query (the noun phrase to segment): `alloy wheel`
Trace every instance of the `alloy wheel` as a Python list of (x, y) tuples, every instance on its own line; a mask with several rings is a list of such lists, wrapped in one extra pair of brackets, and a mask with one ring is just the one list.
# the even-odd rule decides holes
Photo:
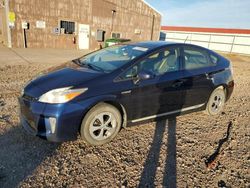
[(211, 104), (211, 108), (210, 108), (213, 113), (215, 113), (219, 111), (220, 111), (224, 104), (225, 96), (221, 91), (220, 92), (216, 92), (213, 97)]
[(109, 112), (104, 112), (95, 116), (91, 122), (89, 129), (90, 134), (93, 139), (100, 141), (104, 140), (108, 138), (115, 132), (117, 124), (117, 122), (113, 114)]

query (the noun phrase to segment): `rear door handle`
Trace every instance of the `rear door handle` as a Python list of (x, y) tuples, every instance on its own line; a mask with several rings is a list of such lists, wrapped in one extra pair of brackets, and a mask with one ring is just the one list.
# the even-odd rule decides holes
[(221, 69), (216, 71), (210, 72), (205, 74), (208, 80), (209, 79), (210, 79), (214, 77), (214, 74), (220, 73), (221, 72), (225, 70), (226, 69)]

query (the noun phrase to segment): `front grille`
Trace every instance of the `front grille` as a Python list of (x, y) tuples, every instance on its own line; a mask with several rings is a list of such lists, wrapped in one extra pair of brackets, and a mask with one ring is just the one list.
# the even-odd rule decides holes
[(33, 102), (37, 101), (38, 99), (34, 97), (28, 95), (24, 93), (22, 97), (23, 99)]

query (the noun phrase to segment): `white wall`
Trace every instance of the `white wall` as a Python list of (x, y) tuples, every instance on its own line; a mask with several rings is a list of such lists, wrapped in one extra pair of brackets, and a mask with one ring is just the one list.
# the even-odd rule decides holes
[(220, 34), (216, 33), (204, 33), (194, 32), (166, 31), (164, 30), (161, 32), (166, 33), (166, 41), (179, 42), (183, 43), (184, 42), (194, 44), (208, 48), (212, 50), (234, 53), (246, 54), (250, 55), (250, 35), (242, 34), (228, 34), (224, 33)]

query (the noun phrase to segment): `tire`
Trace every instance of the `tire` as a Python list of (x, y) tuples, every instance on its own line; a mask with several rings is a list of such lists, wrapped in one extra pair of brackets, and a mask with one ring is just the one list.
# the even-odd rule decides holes
[(81, 126), (80, 135), (81, 133), (81, 138), (91, 145), (102, 145), (107, 143), (111, 141), (118, 133), (121, 127), (122, 120), (121, 115), (118, 109), (111, 105), (104, 103), (99, 103), (91, 109), (90, 110), (85, 116), (82, 122)]
[(226, 98), (226, 95), (224, 90), (222, 89), (224, 88), (219, 87), (214, 90), (210, 96), (207, 104), (205, 113), (209, 115), (216, 115), (218, 114), (223, 110)]

